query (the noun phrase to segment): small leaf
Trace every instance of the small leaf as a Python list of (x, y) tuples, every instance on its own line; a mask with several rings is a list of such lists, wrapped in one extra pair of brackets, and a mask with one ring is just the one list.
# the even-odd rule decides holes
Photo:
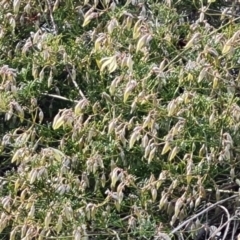
[(118, 201), (115, 201), (115, 206), (118, 212), (120, 212), (120, 205)]
[(145, 120), (142, 127), (143, 127), (143, 129), (147, 127), (150, 128), (152, 120), (151, 117), (150, 113), (145, 119)]
[(146, 41), (148, 36), (150, 35), (148, 34), (146, 34), (142, 36), (139, 40), (137, 44), (136, 51), (137, 52), (144, 46), (146, 45)]
[(130, 71), (134, 70), (133, 69), (133, 67), (134, 61), (133, 63), (132, 57), (130, 54), (127, 58), (127, 60), (126, 64)]
[(155, 187), (154, 187), (151, 189), (151, 193), (153, 202), (155, 202), (157, 197), (157, 191)]
[(108, 130), (108, 135), (110, 135), (116, 127), (116, 120), (115, 119), (113, 120), (109, 123)]
[(60, 112), (54, 117), (53, 122), (53, 126), (57, 125), (56, 124), (56, 123), (60, 117), (61, 116), (61, 112)]
[(82, 27), (84, 27), (88, 25), (92, 19), (93, 19), (97, 17), (98, 17), (98, 13), (94, 12), (93, 12), (88, 15), (86, 14), (84, 18), (84, 23), (83, 21)]
[(134, 144), (136, 141), (140, 136), (140, 132), (138, 131), (137, 131), (133, 132), (133, 134), (131, 136), (129, 143), (129, 149), (131, 149), (134, 145)]
[(101, 68), (101, 60), (97, 59), (96, 58), (96, 63), (99, 69)]
[(123, 101), (125, 104), (127, 100), (130, 95), (131, 91), (130, 93), (129, 89), (126, 89), (124, 93), (124, 97)]
[(200, 73), (198, 79), (198, 83), (200, 83), (207, 75), (207, 69), (205, 68), (203, 68)]
[(15, 240), (16, 233), (18, 232), (17, 228), (19, 227), (16, 227), (11, 231), (10, 236), (10, 240)]
[(38, 172), (37, 169), (32, 169), (32, 170), (29, 175), (29, 178), (30, 184), (33, 184), (35, 181), (37, 177)]
[(83, 103), (84, 99), (83, 99), (79, 101), (76, 105), (74, 109), (74, 112), (76, 116), (79, 116), (82, 112), (82, 110), (84, 106), (84, 101)]
[(11, 161), (12, 163), (16, 162), (21, 155), (19, 154), (22, 153), (22, 149), (18, 149), (13, 156)]
[(104, 93), (103, 91), (102, 96), (107, 102), (108, 103), (113, 104), (113, 102), (110, 96), (105, 92)]
[(56, 160), (60, 162), (61, 161), (64, 156), (65, 158), (64, 152), (63, 154), (60, 150), (50, 147), (48, 148), (51, 149)]
[(148, 164), (150, 164), (152, 160), (155, 155), (156, 149), (156, 147), (155, 147), (150, 151), (148, 159)]
[(147, 134), (146, 133), (142, 139), (142, 147), (145, 148), (146, 148), (149, 142), (149, 139)]
[(137, 82), (135, 80), (131, 80), (127, 85), (125, 90), (124, 92), (124, 96), (123, 101), (125, 104), (132, 91), (137, 85)]
[(151, 144), (150, 146), (149, 142), (145, 149), (144, 158), (147, 158), (149, 155), (151, 148)]
[(44, 226), (47, 230), (49, 227), (49, 225), (51, 221), (52, 217), (51, 218), (51, 213), (49, 212), (47, 212), (44, 222)]
[(111, 188), (114, 188), (119, 178), (118, 177), (118, 170), (119, 169), (115, 168), (112, 173), (111, 180)]
[(115, 78), (112, 82), (109, 88), (109, 91), (111, 95), (114, 95), (117, 85), (117, 78)]
[(63, 125), (65, 121), (64, 120), (64, 115), (60, 117), (57, 115), (54, 117), (58, 119), (55, 120), (54, 118), (52, 129), (53, 127), (53, 130), (55, 130), (59, 128)]
[(56, 228), (56, 232), (59, 234), (62, 229), (62, 225), (63, 221), (62, 216), (60, 215), (57, 222)]
[(116, 18), (115, 18), (111, 20), (108, 25), (107, 30), (108, 28), (108, 33), (111, 34), (112, 34), (113, 30), (118, 26), (118, 22)]
[(189, 185), (193, 177), (191, 174), (187, 174), (189, 175), (186, 175), (187, 184)]
[(159, 203), (159, 210), (163, 209), (164, 207), (168, 202), (168, 195), (167, 194), (169, 193), (163, 193)]
[(48, 87), (49, 89), (52, 85), (53, 81), (52, 69), (48, 78)]
[(181, 197), (177, 199), (175, 206), (175, 211), (174, 215), (177, 216), (179, 215), (181, 209), (184, 204), (183, 200)]
[(104, 40), (104, 36), (100, 35), (96, 40), (94, 46), (95, 51), (96, 51), (100, 50), (101, 46), (101, 42)]
[(44, 118), (44, 115), (42, 110), (40, 108), (39, 111), (39, 123), (41, 124)]
[(21, 0), (14, 0), (13, 5), (13, 12), (16, 14), (18, 14), (21, 2)]
[(201, 37), (200, 36), (200, 33), (195, 33), (193, 36), (185, 46), (184, 48), (187, 49), (188, 48), (192, 48), (190, 47), (194, 46), (195, 42), (196, 44), (197, 38)]
[(222, 54), (226, 54), (230, 52), (232, 50), (232, 46), (230, 41), (228, 41), (224, 46), (222, 50)]
[(117, 68), (118, 64), (117, 66), (117, 61), (116, 56), (114, 56), (111, 62), (108, 67), (109, 73), (110, 73), (114, 72)]
[(179, 150), (177, 146), (175, 146), (171, 151), (169, 157), (169, 161), (170, 161), (175, 158), (175, 157)]
[(100, 70), (102, 73), (106, 67), (107, 67), (110, 73), (116, 70), (117, 66), (117, 60), (116, 55), (115, 55), (111, 57), (107, 57), (100, 60), (101, 65), (102, 63)]
[(169, 141), (166, 141), (162, 151), (161, 154), (162, 155), (163, 155), (168, 152), (171, 148), (170, 143)]
[(142, 21), (140, 18), (135, 24), (133, 30), (133, 39), (139, 38), (138, 37), (140, 34), (141, 25)]

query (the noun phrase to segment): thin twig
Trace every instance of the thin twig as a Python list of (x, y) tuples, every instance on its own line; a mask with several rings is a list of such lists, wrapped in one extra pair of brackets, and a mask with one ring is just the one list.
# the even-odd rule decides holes
[(234, 240), (235, 239), (235, 235), (238, 229), (239, 223), (240, 222), (235, 220), (233, 225), (232, 234), (231, 240)]
[(57, 26), (53, 17), (51, 4), (49, 0), (46, 0), (48, 6), (50, 18), (52, 24), (53, 30), (54, 35), (57, 35), (58, 31), (58, 30)]
[(181, 233), (177, 233), (178, 239), (179, 240), (184, 240), (184, 239)]
[(79, 92), (80, 96), (84, 99), (86, 99), (85, 95), (83, 93), (79, 87), (77, 83), (73, 77), (72, 74), (69, 69), (67, 65), (66, 64), (66, 68), (71, 79), (75, 87), (76, 87)]
[(115, 230), (111, 230), (115, 235), (117, 239), (118, 240), (120, 240), (120, 238), (118, 234)]
[(220, 231), (224, 226), (225, 225), (227, 225), (225, 229), (224, 234), (222, 240), (226, 240), (225, 239), (227, 236), (229, 228), (230, 223), (234, 218), (236, 216), (230, 217), (230, 215), (227, 209), (223, 206), (218, 206), (221, 208), (226, 212), (228, 220), (226, 223), (227, 224), (224, 224), (220, 227), (218, 227)]
[[(218, 191), (221, 193), (237, 194), (239, 193), (236, 191), (229, 190), (219, 189)], [(213, 192), (217, 190), (211, 189), (205, 189), (205, 191), (209, 192)]]
[(54, 98), (59, 99), (65, 101), (67, 101), (77, 103), (79, 102), (77, 100), (73, 100), (66, 98), (65, 97), (53, 94), (43, 93), (40, 94), (42, 95)]
[(230, 215), (227, 209), (223, 206), (219, 205), (219, 207), (223, 209), (225, 212), (227, 216), (228, 220), (223, 224), (218, 227), (208, 239), (209, 240), (213, 239), (218, 232), (220, 232), (221, 229), (227, 225), (225, 229), (224, 234), (222, 240), (226, 240), (225, 239), (228, 233), (230, 223), (233, 219), (236, 216), (230, 217)]
[(171, 231), (170, 235), (172, 235), (178, 231), (188, 223), (192, 221), (202, 215), (206, 212), (207, 212), (213, 208), (221, 204), (222, 204), (222, 203), (234, 198), (239, 197), (239, 195), (234, 195), (232, 196), (231, 196), (225, 199), (219, 201), (213, 204), (212, 204), (208, 207), (199, 213), (194, 215), (194, 216), (188, 219), (181, 224), (177, 227)]

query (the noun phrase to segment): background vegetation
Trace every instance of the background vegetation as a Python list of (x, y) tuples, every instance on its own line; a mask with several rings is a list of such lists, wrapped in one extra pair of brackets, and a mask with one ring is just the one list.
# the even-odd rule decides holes
[(1, 239), (73, 239), (77, 240), (96, 239), (209, 239), (221, 234), (222, 239), (235, 239), (239, 233), (238, 227), (239, 221), (237, 193), (240, 185), (239, 143), (240, 139), (239, 130), (240, 111), (239, 100), (240, 78), (239, 74), (240, 44), (239, 4), (235, 1), (186, 1), (169, 0), (163, 1), (145, 0), (119, 1), (27, 0), (0, 0), (0, 117), (1, 157), (0, 200), (0, 225)]

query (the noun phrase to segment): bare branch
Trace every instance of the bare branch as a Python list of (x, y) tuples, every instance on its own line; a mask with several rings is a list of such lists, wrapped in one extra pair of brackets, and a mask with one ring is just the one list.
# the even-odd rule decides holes
[(217, 206), (221, 204), (222, 204), (222, 203), (234, 198), (239, 197), (239, 193), (238, 195), (234, 195), (227, 198), (219, 201), (213, 204), (212, 204), (208, 207), (199, 213), (194, 215), (194, 216), (188, 219), (182, 223), (177, 227), (171, 231), (170, 235), (172, 235), (178, 231), (187, 224), (200, 216)]
[(221, 239), (224, 240), (225, 240), (226, 237), (228, 232), (230, 223), (233, 219), (236, 216), (230, 217), (230, 215), (227, 209), (223, 206), (219, 205), (219, 207), (223, 209), (225, 212), (227, 216), (228, 220), (229, 221), (227, 221), (223, 224), (218, 227), (208, 239), (209, 240), (213, 239), (218, 232), (220, 232), (221, 229), (226, 226), (223, 238)]
[(79, 87), (72, 74), (69, 69), (67, 65), (66, 64), (66, 68), (71, 79), (74, 85), (79, 92), (80, 96), (84, 99), (86, 99), (85, 95), (83, 93)]
[(46, 96), (47, 96), (58, 99), (71, 102), (78, 103), (78, 101), (77, 100), (73, 100), (66, 98), (65, 97), (53, 94), (43, 93), (40, 94)]
[(233, 222), (233, 226), (231, 240), (234, 240), (236, 235), (237, 229), (238, 231), (239, 221), (235, 221)]

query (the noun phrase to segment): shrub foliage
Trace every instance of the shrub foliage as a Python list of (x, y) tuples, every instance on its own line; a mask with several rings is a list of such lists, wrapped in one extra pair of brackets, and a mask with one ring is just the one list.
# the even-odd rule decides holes
[[(0, 96), (1, 136), (0, 223), (1, 239), (154, 239), (199, 239), (206, 232), (202, 226), (209, 226), (210, 234), (219, 234), (228, 239), (235, 239), (238, 233), (236, 227), (238, 199), (232, 197), (239, 188), (239, 123), (240, 117), (239, 96), (240, 83), (239, 66), (239, 42), (240, 32), (238, 11), (239, 5), (233, 1), (179, 1), (175, 0), (157, 1), (129, 1), (18, 0), (9, 1), (0, 0)], [(200, 212), (212, 203), (210, 211)], [(225, 200), (230, 199), (221, 204), (220, 200)]]

